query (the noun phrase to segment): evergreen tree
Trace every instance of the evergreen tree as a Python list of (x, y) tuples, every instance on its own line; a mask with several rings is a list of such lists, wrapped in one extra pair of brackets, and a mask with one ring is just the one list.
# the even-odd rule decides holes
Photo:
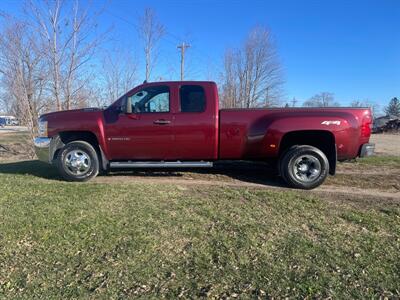
[(399, 117), (400, 117), (400, 100), (396, 97), (394, 97), (394, 98), (390, 100), (389, 105), (385, 108), (385, 112), (389, 115), (393, 115)]

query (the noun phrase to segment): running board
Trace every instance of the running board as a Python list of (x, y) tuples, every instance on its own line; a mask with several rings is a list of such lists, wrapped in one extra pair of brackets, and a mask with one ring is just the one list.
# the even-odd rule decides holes
[(206, 168), (213, 167), (213, 162), (197, 161), (191, 161), (193, 162), (186, 161), (182, 162), (180, 161), (166, 162), (160, 161), (141, 162), (137, 162), (135, 161), (131, 162), (127, 161), (129, 162), (111, 162), (110, 164), (110, 168)]

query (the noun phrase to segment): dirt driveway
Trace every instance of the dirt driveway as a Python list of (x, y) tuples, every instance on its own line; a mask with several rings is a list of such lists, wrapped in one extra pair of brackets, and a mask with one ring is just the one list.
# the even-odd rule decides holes
[(376, 154), (378, 155), (399, 156), (400, 156), (400, 134), (373, 134), (371, 137), (370, 142), (375, 143), (376, 147)]

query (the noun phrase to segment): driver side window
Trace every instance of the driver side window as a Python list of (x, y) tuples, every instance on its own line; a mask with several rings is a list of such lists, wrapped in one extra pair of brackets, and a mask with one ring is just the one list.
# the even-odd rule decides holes
[(170, 94), (168, 86), (157, 86), (155, 87), (148, 87), (144, 89), (129, 97), (130, 102), (132, 107), (132, 113), (140, 113), (169, 112), (169, 106), (170, 106), (169, 102)]

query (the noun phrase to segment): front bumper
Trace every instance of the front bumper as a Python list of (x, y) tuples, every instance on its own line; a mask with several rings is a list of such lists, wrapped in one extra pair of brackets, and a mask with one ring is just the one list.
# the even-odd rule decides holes
[(371, 143), (366, 143), (368, 144), (363, 144), (360, 151), (360, 157), (363, 157), (370, 156), (374, 155), (375, 149), (375, 144)]
[(34, 146), (36, 155), (40, 161), (42, 161), (47, 163), (51, 163), (52, 159), (50, 155), (51, 145), (52, 140), (51, 138), (43, 137), (38, 137), (34, 139)]

